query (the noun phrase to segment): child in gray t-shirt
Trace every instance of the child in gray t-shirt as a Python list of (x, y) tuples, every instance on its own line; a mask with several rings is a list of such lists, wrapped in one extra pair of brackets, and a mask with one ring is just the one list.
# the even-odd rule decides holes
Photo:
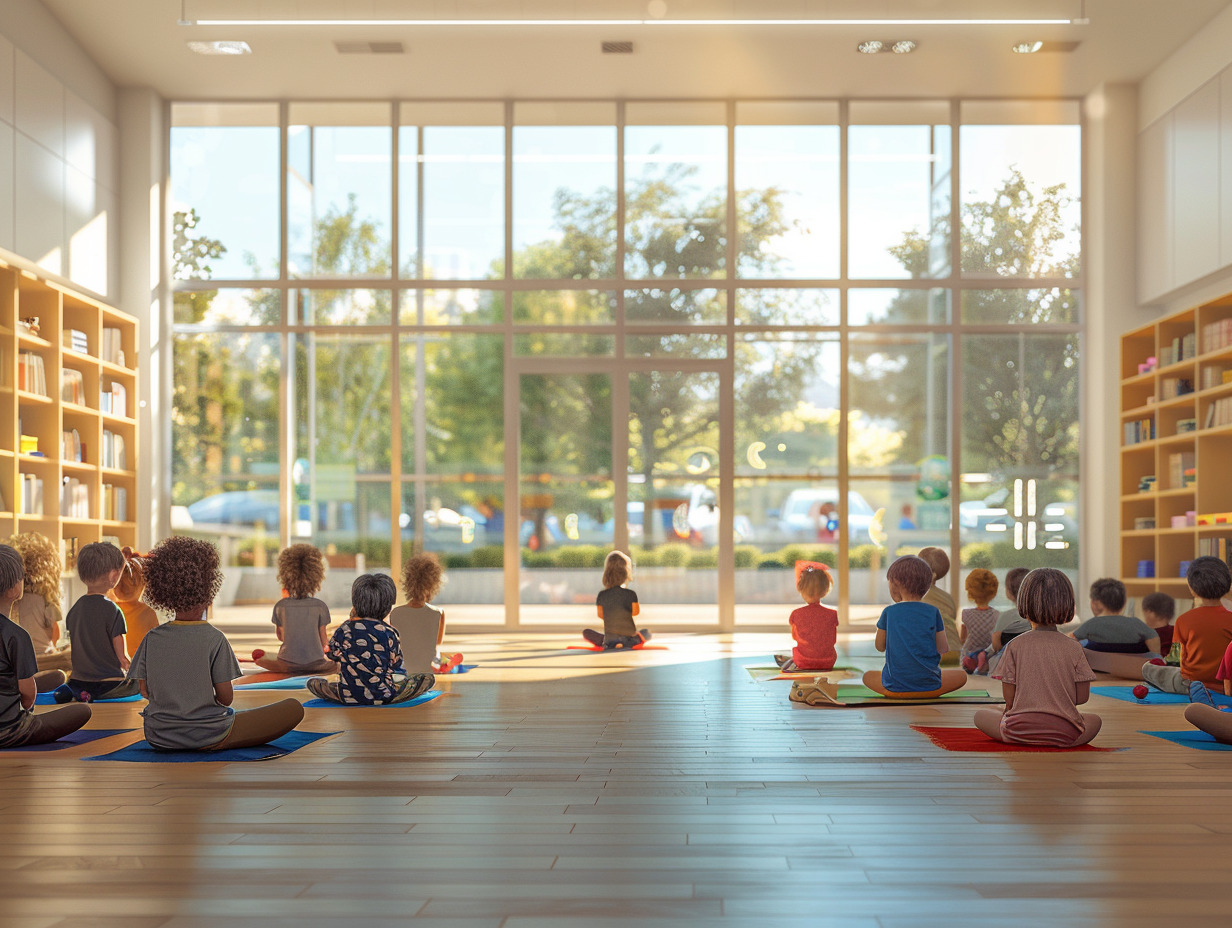
[(605, 560), (603, 579), (604, 588), (596, 598), (597, 614), (604, 623), (603, 633), (589, 628), (582, 631), (582, 635), (591, 644), (607, 650), (634, 648), (652, 637), (648, 629), (638, 629), (633, 619), (641, 612), (636, 593), (626, 587), (632, 575), (632, 560), (621, 551), (612, 551)]
[(277, 657), (271, 657), (262, 649), (253, 649), (252, 660), (267, 671), (296, 675), (338, 672), (338, 664), (326, 657), (325, 648), (328, 642), (327, 628), (332, 620), (326, 603), (314, 597), (324, 582), (325, 562), (320, 550), (309, 544), (295, 544), (283, 550), (278, 558), (278, 580), (285, 596), (273, 607), (272, 621), (281, 644)]
[(289, 698), (273, 704), (238, 712), (231, 707), (234, 697), (232, 680), (241, 675), (237, 660), (224, 635), (203, 620), (222, 582), (218, 551), (208, 541), (174, 536), (158, 544), (145, 559), (146, 601), (157, 610), (174, 614), (174, 620), (148, 632), (137, 649), (129, 675), (150, 703), (143, 711), (145, 738), (152, 747), (163, 750), (217, 750), (254, 746), (275, 740), (296, 727), (303, 718), (304, 708), (298, 700)]
[(425, 673), (448, 673), (463, 660), (460, 652), (443, 657), (438, 650), (445, 632), (445, 611), (430, 604), (430, 600), (436, 597), (443, 583), (443, 572), (439, 560), (434, 554), (425, 553), (409, 558), (403, 569), (403, 591), (409, 603), (393, 609), (385, 621), (398, 632), (403, 658), (403, 672), (408, 674)]

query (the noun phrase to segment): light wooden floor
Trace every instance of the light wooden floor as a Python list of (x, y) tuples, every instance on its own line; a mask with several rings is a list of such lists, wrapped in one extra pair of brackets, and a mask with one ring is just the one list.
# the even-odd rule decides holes
[[(462, 928), (722, 926), (1111, 926), (1228, 925), (1232, 882), (1232, 754), (1199, 752), (1137, 734), (1137, 729), (1182, 729), (1181, 707), (1148, 708), (1096, 698), (1090, 707), (1106, 719), (1098, 744), (1130, 748), (1117, 754), (947, 754), (907, 728), (909, 722), (968, 726), (975, 706), (813, 710), (789, 704), (786, 683), (754, 683), (743, 667), (784, 640), (756, 635), (670, 637), (671, 650), (609, 655), (557, 651), (564, 637), (501, 635), (454, 642), (481, 668), (446, 682), (447, 696), (413, 710), (309, 710), (305, 729), (345, 732), (278, 761), (242, 764), (144, 765), (83, 763), (79, 757), (115, 748), (122, 738), (57, 753), (0, 755), (0, 924), (5, 928), (146, 928), (228, 924), (264, 928), (405, 924)], [(139, 727), (138, 705), (96, 706), (93, 727)], [(286, 694), (240, 693), (241, 708)], [(858, 656), (872, 653), (866, 636), (847, 643)]]

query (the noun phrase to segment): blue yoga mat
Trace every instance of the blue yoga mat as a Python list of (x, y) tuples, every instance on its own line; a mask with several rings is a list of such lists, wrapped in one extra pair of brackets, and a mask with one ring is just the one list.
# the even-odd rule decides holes
[(431, 690), (410, 700), (391, 704), (385, 704), (373, 706), (342, 704), (319, 698), (315, 698), (304, 703), (304, 708), (332, 708), (359, 709), (363, 708), (394, 709), (399, 709), (417, 706), (433, 700), (441, 695), (441, 690)]
[(315, 732), (293, 731), (268, 744), (250, 747), (216, 751), (162, 751), (152, 748), (146, 741), (142, 740), (107, 754), (82, 758), (89, 761), (114, 761), (138, 763), (207, 763), (261, 761), (282, 757), (338, 732)]
[(247, 684), (236, 681), (235, 688), (241, 690), (297, 690), (304, 689), (309, 676), (298, 676), (279, 680), (263, 681)]
[[(127, 703), (144, 701), (144, 697), (137, 694), (131, 696), (117, 699), (98, 699), (92, 700), (92, 703)], [(51, 692), (41, 693), (36, 695), (35, 705), (46, 706), (61, 705), (55, 701)]]
[[(1092, 694), (1111, 698), (1126, 702), (1149, 705), (1173, 705), (1190, 704), (1190, 699), (1188, 695), (1164, 693), (1152, 688), (1144, 699), (1138, 699), (1132, 694), (1133, 686), (1099, 686), (1090, 688)], [(1211, 691), (1212, 698), (1216, 705), (1232, 706), (1232, 697), (1227, 697)]]
[(474, 669), (477, 665), (460, 664), (451, 670), (448, 675), (467, 673)]
[(1176, 732), (1162, 731), (1141, 731), (1140, 733), (1148, 735), (1191, 748), (1209, 751), (1232, 751), (1232, 745), (1217, 742), (1210, 734), (1197, 730)]
[(63, 737), (54, 742), (4, 749), (11, 752), (48, 752), (62, 750), (132, 731), (135, 729), (81, 729)]

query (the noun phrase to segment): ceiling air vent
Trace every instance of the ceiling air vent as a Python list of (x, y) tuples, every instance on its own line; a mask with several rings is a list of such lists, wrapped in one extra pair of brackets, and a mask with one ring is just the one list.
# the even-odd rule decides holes
[(605, 41), (601, 43), (601, 50), (603, 54), (632, 54), (634, 50), (634, 43), (631, 41)]
[(377, 42), (349, 41), (336, 41), (334, 45), (339, 54), (357, 54), (362, 55), (373, 54), (377, 55), (390, 54), (403, 54), (405, 50), (402, 43), (389, 41)]

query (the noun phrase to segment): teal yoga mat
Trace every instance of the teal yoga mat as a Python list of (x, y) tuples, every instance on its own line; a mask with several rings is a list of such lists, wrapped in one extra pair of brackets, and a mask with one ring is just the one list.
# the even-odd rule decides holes
[(285, 756), (337, 732), (315, 732), (293, 731), (268, 744), (250, 747), (216, 751), (164, 751), (156, 750), (143, 740), (106, 754), (83, 758), (88, 761), (113, 761), (135, 763), (212, 763), (262, 761)]
[[(1142, 699), (1133, 696), (1133, 686), (1098, 686), (1090, 688), (1092, 694), (1115, 699), (1126, 702), (1148, 705), (1187, 705), (1191, 701), (1188, 695), (1165, 693), (1155, 689), (1150, 689), (1146, 697)], [(1232, 706), (1232, 697), (1227, 697), (1211, 691), (1212, 698), (1217, 706)]]
[[(139, 702), (143, 702), (145, 698), (137, 694), (131, 696), (118, 699), (93, 699), (90, 704), (126, 703)], [(54, 699), (52, 693), (40, 693), (36, 695), (35, 705), (44, 706), (51, 706), (58, 705)]]
[(1175, 732), (1165, 731), (1141, 731), (1140, 733), (1165, 740), (1194, 749), (1209, 751), (1232, 751), (1232, 745), (1224, 744), (1216, 741), (1210, 734), (1196, 730)]

